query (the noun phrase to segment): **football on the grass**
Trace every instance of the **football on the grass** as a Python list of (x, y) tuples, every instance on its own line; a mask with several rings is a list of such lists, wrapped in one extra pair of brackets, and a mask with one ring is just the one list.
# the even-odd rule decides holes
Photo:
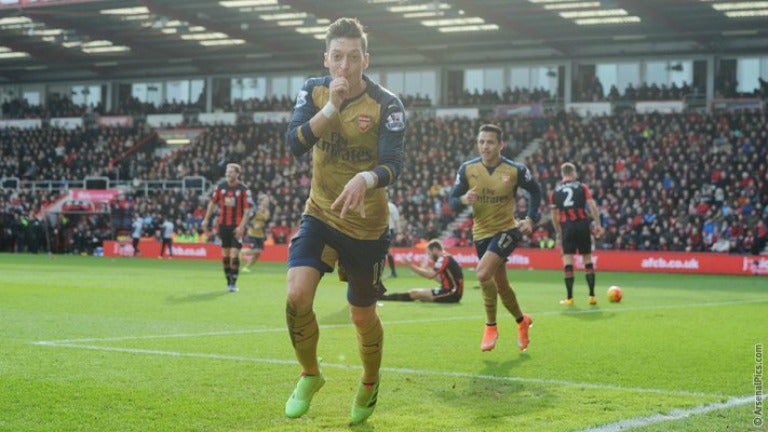
[(607, 291), (607, 297), (609, 301), (609, 302), (613, 302), (617, 303), (621, 301), (622, 297), (622, 291), (620, 287), (613, 285), (615, 286), (610, 286)]

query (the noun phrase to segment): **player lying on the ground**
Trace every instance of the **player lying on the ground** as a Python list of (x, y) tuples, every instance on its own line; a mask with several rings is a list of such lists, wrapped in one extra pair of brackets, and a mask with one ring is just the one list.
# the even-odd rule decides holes
[(381, 296), (379, 300), (406, 301), (418, 301), (445, 303), (455, 303), (460, 301), (463, 293), (463, 273), (460, 265), (453, 257), (446, 253), (438, 240), (431, 240), (426, 247), (430, 259), (434, 264), (431, 268), (426, 261), (420, 264), (411, 263), (410, 267), (418, 274), (429, 279), (438, 279), (441, 287), (435, 288), (418, 288), (412, 289), (405, 293), (395, 293)]

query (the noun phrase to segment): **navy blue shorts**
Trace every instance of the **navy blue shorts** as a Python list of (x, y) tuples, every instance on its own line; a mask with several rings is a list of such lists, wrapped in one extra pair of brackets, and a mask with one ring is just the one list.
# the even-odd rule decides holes
[(513, 229), (498, 233), (491, 237), (476, 241), (475, 244), (478, 258), (482, 258), (486, 251), (490, 250), (498, 255), (503, 259), (506, 259), (514, 250), (518, 245), (522, 238), (522, 234), (518, 228)]
[(255, 237), (248, 235), (245, 243), (249, 248), (253, 250), (258, 250), (260, 251), (264, 249), (264, 245), (265, 239), (262, 237)]
[(380, 281), (389, 244), (389, 233), (385, 230), (380, 238), (375, 240), (361, 240), (350, 237), (314, 217), (304, 215), (298, 233), (291, 239), (288, 261), (288, 268), (304, 266), (312, 267), (323, 273), (332, 272), (336, 262), (343, 268), (347, 282), (347, 298), (349, 303), (355, 306), (366, 307), (375, 303), (380, 293), (381, 285)]

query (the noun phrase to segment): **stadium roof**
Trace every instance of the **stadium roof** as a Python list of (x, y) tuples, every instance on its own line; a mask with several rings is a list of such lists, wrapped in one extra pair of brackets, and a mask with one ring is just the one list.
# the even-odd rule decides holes
[(461, 67), (491, 63), (532, 61), (553, 64), (568, 59), (583, 59), (650, 56), (682, 59), (690, 56), (765, 54), (768, 46), (768, 1), (658, 0), (209, 0), (0, 0), (0, 83), (78, 81), (179, 76), (230, 75), (293, 71), (312, 73), (321, 70), (322, 32), (327, 23), (341, 16), (358, 17), (367, 26), (371, 39), (372, 64), (376, 67), (436, 65)]

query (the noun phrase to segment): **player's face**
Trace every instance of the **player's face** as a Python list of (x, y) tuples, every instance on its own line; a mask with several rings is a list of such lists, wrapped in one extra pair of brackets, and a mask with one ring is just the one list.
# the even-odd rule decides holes
[(502, 142), (498, 140), (498, 136), (495, 132), (489, 131), (482, 131), (478, 134), (477, 141), (477, 145), (478, 151), (484, 164), (489, 165), (495, 165), (500, 161), (501, 157)]
[(324, 55), (324, 66), (328, 68), (330, 75), (334, 78), (341, 77), (345, 78), (349, 81), (351, 88), (356, 88), (361, 84), (363, 71), (367, 69), (369, 59), (368, 54), (363, 52), (362, 45), (362, 40), (358, 38), (337, 38), (331, 40), (327, 51)]
[(226, 179), (228, 183), (234, 183), (237, 181), (239, 174), (236, 169), (237, 168), (231, 167), (227, 167), (225, 174)]
[(440, 254), (440, 250), (436, 248), (430, 248), (429, 251), (430, 257), (432, 261), (436, 261), (439, 258)]

